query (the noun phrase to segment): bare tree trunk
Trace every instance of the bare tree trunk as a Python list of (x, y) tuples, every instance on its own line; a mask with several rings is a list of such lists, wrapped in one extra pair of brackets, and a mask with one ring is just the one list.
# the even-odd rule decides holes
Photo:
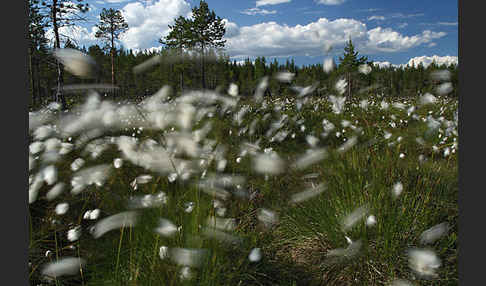
[(32, 94), (32, 103), (34, 106), (36, 102), (35, 85), (34, 79), (34, 75), (33, 66), (34, 68), (33, 59), (33, 48), (31, 47), (29, 47), (29, 67), (30, 83)]
[(205, 77), (204, 60), (204, 44), (202, 45), (201, 54), (201, 65), (202, 81), (202, 89), (205, 89), (206, 88), (205, 81)]
[[(62, 94), (63, 82), (63, 68), (61, 63), (57, 60), (58, 77), (57, 82), (57, 87), (55, 99), (57, 101), (61, 101), (62, 107), (63, 110), (67, 109), (67, 104), (63, 92)], [(56, 12), (57, 4), (57, 0), (53, 0), (52, 6), (51, 8), (53, 24), (53, 28), (55, 36), (55, 47), (60, 50), (60, 42), (57, 19), (57, 10)]]

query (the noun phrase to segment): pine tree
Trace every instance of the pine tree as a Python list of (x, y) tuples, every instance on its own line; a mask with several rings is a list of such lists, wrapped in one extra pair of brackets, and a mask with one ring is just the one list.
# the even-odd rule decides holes
[[(86, 20), (77, 12), (83, 13), (87, 12), (89, 8), (89, 3), (83, 3), (83, 0), (76, 0), (79, 4), (75, 4), (73, 1), (65, 0), (52, 0), (48, 1), (41, 1), (40, 6), (48, 20), (47, 25), (52, 27), (54, 34), (54, 47), (57, 49), (61, 49), (59, 29), (64, 26), (68, 26), (73, 25), (77, 21), (81, 21)], [(57, 79), (57, 84), (55, 100), (57, 101), (61, 101), (63, 109), (67, 109), (67, 104), (62, 90), (63, 86), (63, 68), (61, 63), (57, 59), (57, 70), (58, 74)]]
[(169, 47), (173, 47), (181, 49), (195, 49), (199, 52), (201, 63), (201, 78), (202, 88), (206, 88), (205, 77), (205, 65), (204, 60), (205, 54), (209, 48), (214, 48), (219, 49), (224, 47), (226, 41), (222, 39), (225, 33), (225, 28), (222, 20), (219, 16), (217, 17), (214, 11), (210, 11), (208, 5), (205, 1), (200, 1), (199, 7), (194, 7), (192, 10), (192, 16), (189, 20), (181, 16), (175, 20), (175, 24), (172, 26), (169, 25), (170, 31), (168, 36), (163, 39), (158, 40)]
[(120, 11), (112, 8), (108, 9), (104, 8), (103, 9), (100, 15), (100, 22), (96, 26), (98, 30), (95, 35), (96, 38), (100, 38), (110, 45), (111, 67), (111, 82), (113, 86), (115, 83), (115, 70), (114, 65), (115, 51), (115, 40), (119, 39), (120, 35), (128, 30), (128, 25), (125, 21)]

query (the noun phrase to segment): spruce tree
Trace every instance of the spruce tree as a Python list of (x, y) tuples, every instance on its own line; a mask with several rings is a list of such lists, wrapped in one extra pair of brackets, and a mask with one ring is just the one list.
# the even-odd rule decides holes
[(358, 70), (359, 66), (366, 63), (368, 59), (365, 57), (358, 57), (358, 53), (355, 49), (353, 44), (350, 38), (345, 47), (344, 48), (344, 53), (342, 57), (339, 57), (340, 64), (339, 65), (338, 72), (345, 75), (347, 83), (348, 97), (350, 97), (353, 86), (354, 87), (353, 83), (357, 81), (354, 77)]

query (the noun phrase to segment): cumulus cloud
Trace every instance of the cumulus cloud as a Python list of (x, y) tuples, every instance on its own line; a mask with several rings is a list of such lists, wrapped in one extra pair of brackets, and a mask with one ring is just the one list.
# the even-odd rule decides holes
[(374, 20), (385, 20), (385, 17), (384, 16), (380, 16), (375, 15), (368, 17), (368, 19), (369, 21)]
[(431, 64), (433, 62), (434, 62), (438, 65), (442, 65), (444, 64), (449, 65), (454, 64), (458, 64), (458, 57), (456, 56), (442, 56), (435, 55), (431, 56), (423, 56), (411, 58), (406, 65), (411, 66), (417, 66), (421, 63), (425, 68)]
[(276, 10), (272, 10), (270, 11), (265, 9), (255, 8), (251, 8), (241, 11), (242, 14), (251, 15), (262, 14), (260, 15), (276, 14), (277, 12)]
[(345, 0), (316, 0), (314, 1), (318, 4), (331, 5), (338, 5), (342, 4), (347, 1)]
[(387, 61), (382, 61), (384, 62), (379, 61), (375, 61), (374, 63), (373, 61), (373, 64), (379, 66), (381, 68), (385, 68), (391, 66), (396, 66)]
[[(97, 40), (98, 40), (95, 35), (97, 28), (92, 26), (91, 31), (84, 27), (78, 26), (64, 26), (59, 28), (59, 32), (60, 38), (61, 43), (65, 43), (68, 39), (72, 42), (79, 46), (83, 45), (88, 46), (96, 44)], [(52, 44), (54, 47), (55, 38), (54, 31), (50, 27), (46, 32), (46, 37)]]
[(127, 23), (130, 29), (119, 38), (124, 46), (129, 49), (144, 49), (152, 46), (154, 42), (168, 34), (169, 30), (168, 25), (173, 24), (174, 19), (180, 16), (188, 17), (191, 12), (190, 4), (184, 0), (160, 0), (151, 2), (145, 6), (138, 2), (129, 3), (122, 8), (121, 12)]
[(364, 23), (353, 19), (338, 19), (331, 21), (321, 17), (318, 21), (303, 25), (288, 26), (271, 21), (248, 26), (239, 27), (235, 24), (227, 21), (227, 25), (231, 26), (231, 35), (225, 35), (227, 52), (233, 57), (254, 57), (258, 56), (275, 57), (297, 56), (302, 55), (317, 56), (324, 55), (323, 46), (332, 46), (338, 49), (344, 46), (350, 37), (360, 52), (370, 54), (381, 52), (395, 52), (402, 51), (431, 42), (446, 35), (444, 32), (434, 32), (427, 30), (419, 34), (411, 36), (405, 36), (389, 28), (383, 28), (379, 27), (369, 30)]
[(432, 40), (440, 38), (447, 34), (444, 32), (435, 32), (428, 30), (423, 31), (422, 34), (411, 36), (404, 36), (390, 28), (385, 28), (377, 27), (367, 32), (368, 40), (366, 44), (366, 49), (369, 49), (370, 51), (389, 52), (396, 52), (405, 50), (424, 44), (430, 43)]
[(278, 4), (291, 2), (291, 0), (260, 0), (256, 1), (256, 7), (267, 5), (274, 5)]

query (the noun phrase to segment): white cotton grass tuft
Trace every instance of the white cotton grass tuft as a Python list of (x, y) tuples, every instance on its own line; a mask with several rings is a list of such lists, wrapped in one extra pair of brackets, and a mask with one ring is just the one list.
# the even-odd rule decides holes
[(419, 276), (423, 278), (434, 278), (438, 277), (437, 270), (441, 265), (441, 261), (440, 260), (434, 251), (427, 249), (417, 249), (416, 248), (408, 250), (408, 257), (409, 267)]
[(346, 102), (346, 97), (335, 96), (331, 95), (330, 97), (329, 95), (329, 100), (332, 104), (332, 111), (336, 114), (341, 114), (344, 108), (345, 100)]
[(372, 69), (369, 65), (365, 64), (361, 64), (363, 65), (360, 65), (358, 69), (360, 73), (361, 73), (366, 75), (370, 73)]
[(321, 148), (317, 149), (311, 149), (309, 150), (304, 154), (297, 158), (297, 160), (292, 164), (292, 168), (299, 170), (302, 170), (324, 159), (328, 156), (328, 151), (324, 148)]
[(335, 68), (335, 64), (333, 59), (331, 58), (326, 58), (323, 63), (323, 69), (325, 73), (329, 73)]
[(207, 218), (206, 224), (210, 227), (215, 228), (221, 230), (227, 231), (231, 231), (235, 230), (236, 226), (236, 220), (233, 218), (222, 218), (211, 216)]
[(419, 105), (424, 106), (424, 105), (433, 104), (437, 102), (437, 98), (433, 95), (429, 93), (427, 93), (423, 95), (419, 98)]
[(452, 73), (448, 70), (437, 70), (439, 71), (435, 71), (430, 74), (431, 78), (432, 79), (436, 81), (446, 81), (450, 80), (451, 74)]
[(71, 165), (71, 170), (73, 171), (77, 171), (84, 166), (85, 162), (85, 160), (81, 158), (78, 158), (74, 160)]
[(63, 215), (67, 212), (69, 208), (69, 204), (67, 203), (60, 203), (56, 205), (55, 211), (57, 215)]
[(278, 219), (278, 215), (275, 212), (268, 209), (263, 208), (259, 210), (257, 217), (259, 221), (260, 221), (267, 227), (273, 226), (274, 224), (278, 223), (279, 217)]
[(345, 93), (347, 85), (348, 85), (347, 81), (343, 78), (337, 81), (335, 85), (335, 88), (341, 95)]
[(281, 82), (285, 82), (290, 83), (294, 77), (295, 75), (294, 73), (286, 72), (280, 72), (275, 75), (275, 77), (276, 79)]
[(350, 149), (357, 144), (358, 141), (357, 136), (354, 136), (350, 138), (337, 149), (338, 152), (341, 153), (347, 152)]
[(211, 227), (203, 227), (202, 231), (202, 235), (206, 237), (211, 239), (215, 239), (224, 243), (233, 244), (240, 244), (243, 242), (242, 238), (235, 235), (230, 234), (224, 231)]
[(228, 94), (234, 97), (238, 96), (238, 85), (234, 84), (236, 83), (231, 83), (228, 89)]
[(314, 187), (303, 191), (292, 195), (290, 199), (290, 204), (295, 204), (303, 202), (317, 196), (323, 192), (327, 189), (327, 186), (322, 183)]
[(406, 280), (402, 279), (396, 279), (392, 281), (388, 286), (412, 286), (414, 285), (410, 282)]
[(42, 275), (47, 276), (51, 278), (54, 278), (67, 275), (74, 275), (79, 274), (81, 270), (85, 264), (85, 260), (81, 258), (75, 257), (63, 257), (57, 261), (48, 263), (44, 265), (41, 271)]
[(361, 108), (367, 110), (367, 109), (369, 105), (369, 104), (368, 100), (364, 99), (360, 101), (359, 106)]
[(93, 72), (93, 67), (95, 66), (95, 62), (90, 56), (83, 53), (75, 49), (63, 48), (65, 49), (57, 49), (54, 51), (54, 55), (64, 66), (64, 68), (74, 75), (81, 77), (88, 78), (92, 76)]
[(29, 204), (31, 204), (35, 202), (37, 200), (39, 189), (43, 186), (44, 182), (42, 175), (43, 174), (37, 174), (34, 178), (32, 183), (30, 184), (29, 189)]
[(138, 213), (134, 211), (125, 211), (127, 212), (122, 212), (105, 218), (96, 223), (92, 230), (92, 234), (94, 238), (98, 238), (110, 231), (118, 228), (125, 227), (131, 227), (135, 226), (138, 217)]
[(81, 235), (82, 231), (81, 230), (81, 226), (76, 226), (75, 228), (68, 230), (67, 235), (67, 239), (72, 242), (78, 240)]
[(45, 167), (42, 172), (44, 181), (49, 185), (56, 183), (58, 177), (56, 168), (54, 165), (50, 165), (46, 167)]
[(205, 249), (185, 248), (181, 248), (175, 247), (169, 249), (169, 256), (172, 261), (179, 265), (184, 266), (195, 267), (199, 267), (202, 265), (208, 254), (208, 251)]
[(350, 229), (360, 220), (365, 216), (368, 211), (367, 206), (362, 206), (357, 208), (343, 218), (341, 223), (342, 225), (342, 231), (346, 231)]
[(87, 210), (83, 216), (83, 219), (90, 220), (95, 220), (99, 217), (100, 213), (100, 211), (99, 209), (96, 209), (92, 210)]
[(447, 234), (447, 232), (449, 229), (449, 225), (446, 221), (442, 223), (438, 224), (428, 229), (421, 233), (420, 238), (420, 243), (423, 244), (431, 244), (433, 243), (442, 237)]
[(51, 188), (47, 193), (46, 195), (46, 199), (49, 201), (51, 201), (60, 195), (64, 191), (65, 187), (65, 183), (61, 182), (59, 182)]
[(366, 221), (366, 225), (370, 227), (376, 225), (376, 217), (373, 215), (371, 215), (367, 217)]
[(444, 82), (446, 83), (443, 83), (438, 86), (437, 85), (436, 91), (438, 95), (446, 95), (453, 91), (453, 88), (452, 83), (448, 82)]
[(392, 188), (392, 195), (395, 199), (396, 198), (402, 193), (403, 189), (403, 184), (400, 182), (398, 182), (394, 184)]
[(119, 158), (115, 158), (117, 159), (114, 159), (113, 163), (115, 168), (118, 169), (122, 167), (123, 165), (123, 159)]
[(262, 256), (262, 252), (261, 248), (253, 248), (249, 254), (248, 258), (250, 262), (257, 262), (261, 260)]
[(29, 145), (29, 150), (30, 154), (36, 154), (42, 151), (43, 151), (44, 147), (44, 143), (41, 141), (35, 141)]
[(158, 226), (154, 229), (155, 232), (161, 235), (166, 237), (170, 237), (177, 233), (177, 226), (170, 221), (170, 220), (163, 218), (161, 218), (160, 217)]
[(259, 154), (253, 157), (253, 167), (255, 171), (259, 173), (266, 174), (274, 175), (282, 173), (284, 170), (284, 162), (277, 154), (272, 152), (268, 154)]
[(159, 249), (159, 256), (162, 260), (168, 258), (169, 256), (169, 248), (166, 246), (161, 246)]

